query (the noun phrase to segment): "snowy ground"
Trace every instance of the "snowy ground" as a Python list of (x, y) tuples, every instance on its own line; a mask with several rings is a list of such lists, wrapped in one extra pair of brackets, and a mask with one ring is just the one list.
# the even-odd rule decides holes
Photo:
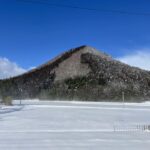
[[(148, 127), (150, 124), (150, 103), (134, 104), (108, 103), (80, 102), (43, 102), (35, 101), (34, 103), (31, 101), (24, 101), (22, 106), (17, 106), (17, 105), (9, 107), (4, 106), (0, 108), (0, 150), (121, 150), (150, 150), (150, 131), (142, 127)], [(20, 102), (14, 101), (15, 105)]]

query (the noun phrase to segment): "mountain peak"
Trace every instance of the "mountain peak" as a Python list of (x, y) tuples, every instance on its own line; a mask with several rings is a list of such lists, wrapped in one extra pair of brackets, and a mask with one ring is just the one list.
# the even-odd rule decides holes
[(42, 68), (55, 62), (59, 62), (59, 63), (67, 59), (73, 55), (77, 54), (81, 55), (87, 53), (94, 54), (92, 55), (97, 55), (103, 58), (111, 59), (111, 56), (110, 56), (103, 52), (98, 50), (93, 47), (87, 45), (84, 45), (74, 48), (71, 49), (66, 51), (63, 53), (59, 55), (53, 59), (43, 64), (36, 69), (38, 69)]
[(82, 45), (82, 46), (75, 48), (71, 49), (71, 50), (75, 51), (73, 52), (80, 51), (83, 53), (81, 54), (86, 53), (90, 53), (94, 55), (97, 55), (103, 58), (112, 59), (112, 57), (104, 52), (100, 50), (98, 50), (95, 48), (91, 46), (87, 45)]

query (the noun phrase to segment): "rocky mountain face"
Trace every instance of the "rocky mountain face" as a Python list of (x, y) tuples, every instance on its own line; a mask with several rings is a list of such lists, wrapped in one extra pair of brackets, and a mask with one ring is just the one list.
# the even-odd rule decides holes
[(130, 101), (141, 101), (150, 99), (150, 72), (137, 68), (129, 66), (114, 59), (108, 55), (93, 48), (88, 46), (82, 46), (77, 48), (70, 50), (50, 61), (31, 71), (19, 76), (12, 78), (0, 81), (0, 93), (1, 97), (7, 96), (11, 96), (13, 98), (37, 98), (55, 100), (53, 99), (66, 100), (79, 100), (102, 101), (118, 101), (122, 99), (122, 94), (124, 91), (125, 100)]

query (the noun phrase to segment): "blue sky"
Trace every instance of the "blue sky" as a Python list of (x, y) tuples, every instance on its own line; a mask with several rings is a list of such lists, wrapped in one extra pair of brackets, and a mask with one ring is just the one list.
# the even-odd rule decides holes
[[(13, 63), (13, 66), (20, 66), (20, 68), (25, 70), (31, 67), (37, 66), (56, 56), (65, 50), (82, 45), (90, 45), (111, 55), (122, 60), (130, 57), (131, 58), (136, 56), (141, 57), (140, 53), (144, 56), (149, 58), (150, 54), (150, 1), (146, 0), (127, 0), (123, 1), (119, 0), (52, 0), (40, 0), (52, 4), (66, 5), (103, 10), (108, 10), (108, 12), (69, 8), (61, 7), (57, 7), (45, 4), (37, 3), (21, 2), (21, 0), (0, 0), (0, 63), (5, 62)], [(112, 13), (112, 10), (131, 12), (128, 14)], [(149, 13), (149, 15), (132, 15), (132, 13)], [(0, 73), (2, 74), (3, 65)]]

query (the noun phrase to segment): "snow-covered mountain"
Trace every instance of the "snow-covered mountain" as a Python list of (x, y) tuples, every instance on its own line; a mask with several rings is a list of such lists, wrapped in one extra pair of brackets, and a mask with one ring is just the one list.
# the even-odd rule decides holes
[(83, 100), (91, 100), (98, 101), (107, 100), (112, 101), (117, 100), (121, 100), (123, 91), (126, 99), (127, 100), (133, 100), (140, 101), (150, 99), (150, 72), (134, 67), (129, 66), (114, 59), (110, 56), (94, 48), (87, 46), (83, 46), (69, 50), (50, 61), (22, 75), (9, 79), (0, 81), (0, 92), (1, 96), (10, 96), (14, 98), (30, 98), (53, 99), (66, 99), (70, 100), (74, 99)]

